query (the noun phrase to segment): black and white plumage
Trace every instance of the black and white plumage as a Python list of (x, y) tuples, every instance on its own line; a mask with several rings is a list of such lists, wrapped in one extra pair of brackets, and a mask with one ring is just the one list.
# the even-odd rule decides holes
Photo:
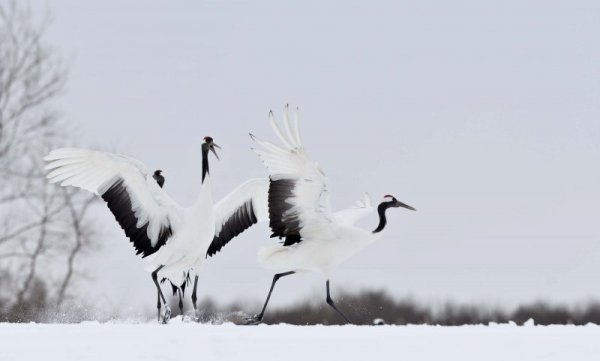
[(258, 147), (254, 149), (268, 170), (270, 181), (268, 196), (269, 218), (272, 236), (282, 239), (283, 243), (262, 249), (259, 253), (259, 261), (262, 266), (277, 272), (273, 279), (270, 291), (261, 313), (249, 319), (249, 323), (256, 323), (261, 321), (275, 284), (279, 278), (301, 271), (313, 271), (322, 273), (326, 279), (327, 303), (331, 306), (348, 322), (347, 318), (339, 311), (330, 297), (329, 286), (329, 277), (332, 269), (367, 245), (380, 238), (387, 222), (386, 209), (400, 207), (416, 210), (388, 194), (377, 208), (380, 220), (378, 227), (371, 231), (355, 226), (358, 220), (368, 215), (373, 214), (375, 210), (368, 195), (354, 207), (335, 212), (331, 210), (330, 199), (331, 187), (323, 170), (309, 158), (303, 146), (299, 130), (297, 112), (293, 119), (289, 117), (287, 105), (283, 115), (283, 127), (275, 121), (272, 111), (269, 115), (269, 121), (280, 142), (276, 144), (261, 140), (251, 135)]
[(271, 237), (285, 238), (283, 245), (288, 246), (292, 245), (301, 241), (300, 230), (300, 221), (298, 216), (294, 209), (293, 205), (285, 200), (294, 197), (295, 182), (290, 179), (279, 179), (275, 180), (271, 180), (270, 183), (268, 198), (269, 202), (269, 218), (272, 231)]
[[(185, 295), (185, 290), (187, 286), (191, 281), (190, 278), (189, 271), (184, 273), (183, 280), (181, 284), (175, 285), (172, 280), (169, 280), (166, 278), (162, 278), (160, 282), (162, 284), (168, 280), (171, 286), (173, 296), (178, 295), (179, 299), (179, 304), (180, 313), (183, 314), (183, 299)], [(162, 170), (157, 170), (153, 173), (153, 177), (156, 181), (158, 185), (162, 188), (164, 188), (165, 178), (162, 174)]]
[(210, 246), (207, 251), (207, 256), (213, 256), (218, 252), (232, 239), (251, 226), (257, 223), (258, 219), (254, 211), (253, 199), (248, 199), (244, 204), (233, 211), (233, 212), (221, 226), (219, 230), (215, 232), (215, 236)]
[(166, 218), (164, 224), (161, 223), (158, 231), (153, 237), (149, 232), (148, 228), (150, 221), (140, 223), (141, 217), (136, 216), (136, 209), (132, 207), (133, 202), (124, 179), (120, 177), (105, 190), (101, 189), (99, 193), (117, 220), (127, 236), (133, 244), (137, 252), (136, 254), (142, 254), (142, 258), (154, 253), (165, 244), (168, 238), (172, 236), (172, 231), (170, 223)]
[[(138, 253), (147, 260), (146, 269), (151, 272), (159, 295), (157, 306), (160, 314), (161, 300), (169, 314), (165, 314), (164, 321), (168, 321), (170, 312), (159, 286), (158, 277), (169, 279), (175, 286), (185, 283), (189, 270), (196, 275), (203, 263), (209, 248), (218, 249), (252, 224), (236, 221), (239, 213), (247, 213), (250, 207), (254, 217), (251, 221), (266, 220), (268, 216), (266, 195), (268, 188), (268, 179), (252, 179), (242, 184), (216, 204), (213, 203), (208, 155), (210, 151), (217, 156), (212, 138), (206, 137), (202, 147), (202, 181), (198, 198), (191, 207), (183, 207), (176, 202), (161, 188), (160, 181), (141, 162), (126, 156), (99, 151), (71, 148), (56, 149), (45, 157), (49, 183), (58, 183), (62, 186), (75, 186), (97, 194), (102, 197)], [(198, 285), (196, 277), (194, 288)]]

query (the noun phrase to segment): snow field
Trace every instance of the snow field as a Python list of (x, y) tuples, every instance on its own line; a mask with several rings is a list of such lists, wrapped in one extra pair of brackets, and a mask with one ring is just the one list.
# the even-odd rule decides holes
[(38, 360), (210, 360), (304, 360), (484, 360), (488, 361), (539, 360), (600, 360), (600, 327), (595, 325), (578, 326), (526, 326), (506, 325), (449, 327), (431, 326), (303, 326), (279, 325), (239, 326), (231, 324), (215, 325), (184, 322), (175, 317), (168, 325), (149, 323), (136, 324), (87, 322), (79, 324), (0, 324), (0, 361)]

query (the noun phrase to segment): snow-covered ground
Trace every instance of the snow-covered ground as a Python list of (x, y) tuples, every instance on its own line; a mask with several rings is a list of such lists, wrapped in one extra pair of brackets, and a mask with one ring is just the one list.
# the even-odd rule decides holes
[(33, 360), (198, 360), (364, 360), (503, 360), (598, 360), (600, 356), (600, 327), (595, 325), (581, 326), (519, 326), (511, 325), (447, 327), (421, 326), (309, 326), (303, 327), (284, 325), (237, 326), (232, 324), (216, 325), (189, 323), (174, 319), (169, 325), (110, 323), (54, 324), (0, 324), (0, 361)]

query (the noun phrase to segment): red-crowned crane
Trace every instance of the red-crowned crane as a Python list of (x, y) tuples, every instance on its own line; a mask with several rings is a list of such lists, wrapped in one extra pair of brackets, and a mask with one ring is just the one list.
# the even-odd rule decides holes
[[(330, 295), (330, 274), (332, 269), (364, 247), (381, 238), (387, 223), (386, 211), (391, 208), (401, 207), (414, 210), (414, 208), (399, 201), (391, 195), (386, 195), (376, 208), (372, 206), (368, 194), (358, 206), (336, 212), (332, 211), (330, 204), (331, 188), (323, 170), (309, 158), (303, 146), (299, 131), (297, 113), (291, 120), (286, 105), (283, 118), (283, 127), (278, 126), (271, 111), (269, 115), (270, 123), (281, 144), (277, 144), (260, 140), (251, 134), (251, 138), (257, 143), (258, 148), (254, 149), (268, 170), (270, 181), (268, 193), (268, 206), (270, 227), (272, 231), (271, 237), (283, 238), (283, 243), (262, 249), (259, 253), (259, 261), (262, 266), (275, 272), (269, 292), (261, 312), (253, 317), (247, 319), (248, 324), (255, 324), (261, 322), (274, 287), (279, 278), (301, 271), (314, 271), (323, 274), (326, 280), (326, 302), (346, 321), (351, 322), (336, 306)], [(373, 230), (368, 230), (355, 226), (356, 221), (372, 213), (376, 210), (379, 217), (378, 226)]]
[[(165, 308), (163, 323), (169, 322), (171, 312), (158, 282), (158, 277), (169, 279), (175, 286), (184, 283), (190, 270), (196, 275), (206, 258), (209, 249), (220, 249), (232, 238), (259, 221), (268, 219), (267, 203), (268, 179), (252, 179), (242, 184), (215, 205), (213, 201), (208, 155), (210, 151), (218, 158), (215, 148), (219, 148), (210, 137), (205, 137), (202, 146), (202, 182), (197, 200), (191, 207), (184, 207), (175, 202), (159, 185), (164, 181), (159, 174), (150, 174), (141, 162), (127, 156), (85, 149), (65, 148), (53, 150), (44, 158), (47, 162), (47, 177), (50, 183), (58, 183), (62, 186), (75, 186), (100, 195), (135, 248), (148, 262), (146, 269), (150, 271), (158, 294), (157, 308), (159, 321), (161, 317), (161, 303)], [(193, 297), (195, 309), (197, 280), (196, 276)]]

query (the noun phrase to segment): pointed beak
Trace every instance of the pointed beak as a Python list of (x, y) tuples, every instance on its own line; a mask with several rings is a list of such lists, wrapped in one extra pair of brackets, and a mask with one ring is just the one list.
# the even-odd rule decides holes
[(214, 143), (211, 143), (209, 148), (218, 160), (220, 160), (219, 156), (218, 155), (215, 150), (215, 148), (217, 148), (221, 149), (221, 147)]
[(399, 201), (396, 201), (395, 203), (395, 207), (401, 207), (414, 211), (416, 211), (417, 210), (413, 207), (403, 203)]

